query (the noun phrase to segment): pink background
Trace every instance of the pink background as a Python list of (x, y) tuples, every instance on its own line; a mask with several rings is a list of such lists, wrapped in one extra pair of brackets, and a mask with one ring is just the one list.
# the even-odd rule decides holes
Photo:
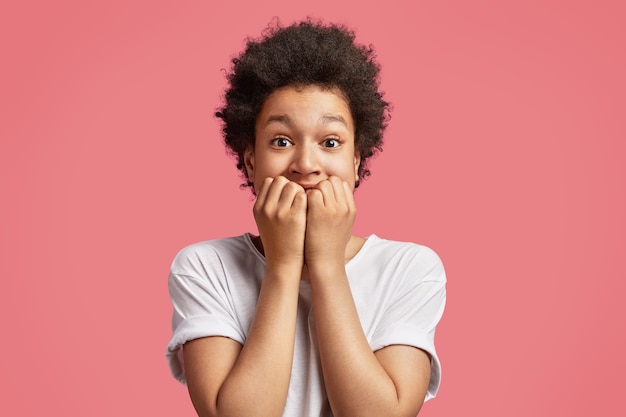
[(425, 405), (420, 416), (624, 416), (626, 250), (626, 15), (622, 1), (427, 1), (343, 2), (323, 0), (304, 6), (292, 1), (237, 2), (81, 1), (4, 2), (0, 8), (0, 269), (2, 284), (0, 295), (0, 416), (194, 416), (185, 388), (170, 378), (164, 357), (171, 311), (166, 286), (168, 267), (177, 250), (193, 242), (254, 231), (250, 193), (239, 190), (240, 176), (224, 151), (213, 114), (225, 84), (223, 71), (247, 34), (257, 36), (274, 15), (287, 22), (309, 15), (349, 24), (362, 42), (374, 44), (383, 65), (382, 87), (395, 107), (384, 152), (372, 164), (373, 175), (357, 192), (357, 232), (428, 244), (440, 254), (448, 272), (448, 307), (436, 339), (445, 371), (439, 397)]

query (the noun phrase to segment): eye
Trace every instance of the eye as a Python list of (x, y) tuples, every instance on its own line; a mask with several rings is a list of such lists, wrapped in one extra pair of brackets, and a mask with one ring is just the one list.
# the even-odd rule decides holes
[(281, 148), (292, 146), (291, 142), (288, 138), (284, 137), (277, 137), (272, 140), (272, 145)]
[(340, 141), (337, 139), (339, 138), (328, 138), (323, 141), (323, 147), (328, 148), (336, 148), (340, 146)]

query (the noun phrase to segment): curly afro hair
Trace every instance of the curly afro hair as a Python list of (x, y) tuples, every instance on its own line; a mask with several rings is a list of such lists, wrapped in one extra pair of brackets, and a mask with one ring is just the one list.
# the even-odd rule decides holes
[(359, 181), (370, 175), (366, 162), (378, 151), (382, 151), (382, 136), (388, 120), (389, 106), (379, 89), (379, 78), (380, 66), (375, 60), (374, 49), (355, 43), (355, 34), (344, 26), (314, 22), (309, 19), (283, 28), (278, 24), (268, 27), (260, 39), (248, 39), (245, 50), (237, 57), (233, 58), (231, 71), (227, 75), (229, 86), (225, 92), (225, 103), (215, 114), (222, 122), (222, 132), (225, 143), (230, 151), (237, 159), (237, 167), (248, 181), (242, 186), (251, 186), (244, 164), (244, 151), (250, 146), (254, 146), (256, 118), (268, 96), (277, 89), (288, 86), (318, 85), (323, 88), (338, 88), (343, 94), (349, 105), (355, 125), (355, 147), (362, 159), (358, 172)]

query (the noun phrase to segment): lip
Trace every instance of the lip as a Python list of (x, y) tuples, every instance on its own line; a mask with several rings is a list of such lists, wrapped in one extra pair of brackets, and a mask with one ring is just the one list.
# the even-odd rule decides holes
[(299, 185), (306, 190), (313, 189), (318, 184), (304, 184), (298, 183), (298, 185)]

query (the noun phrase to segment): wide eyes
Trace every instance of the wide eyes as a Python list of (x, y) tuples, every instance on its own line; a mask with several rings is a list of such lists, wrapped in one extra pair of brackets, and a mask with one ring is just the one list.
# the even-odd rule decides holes
[[(272, 140), (272, 145), (278, 148), (284, 148), (294, 146), (292, 141), (286, 137), (277, 137)], [(339, 147), (341, 143), (338, 138), (328, 138), (321, 141), (321, 146), (325, 148), (335, 148)]]
[(323, 141), (323, 146), (327, 148), (335, 148), (339, 146), (340, 144), (339, 140), (335, 138), (328, 138)]
[(281, 148), (288, 147), (293, 145), (287, 138), (283, 137), (278, 137), (274, 139), (273, 138), (272, 144), (277, 147)]

